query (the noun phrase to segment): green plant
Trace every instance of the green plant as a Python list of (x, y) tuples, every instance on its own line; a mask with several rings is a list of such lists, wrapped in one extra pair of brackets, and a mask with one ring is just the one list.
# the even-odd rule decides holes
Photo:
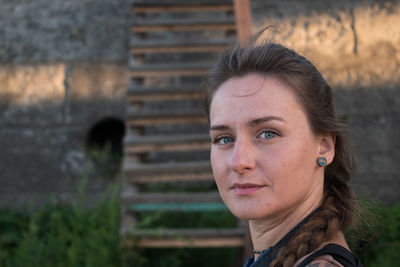
[(89, 161), (91, 166), (89, 173), (98, 178), (109, 181), (118, 180), (120, 173), (120, 167), (122, 159), (122, 155), (114, 151), (111, 143), (108, 142), (102, 146), (94, 146), (87, 150), (86, 152), (89, 157)]
[(204, 227), (213, 228), (232, 228), (236, 226), (236, 220), (234, 216), (228, 211), (199, 212), (176, 212), (159, 211), (155, 212), (150, 212), (142, 214), (138, 217), (140, 222), (136, 225), (136, 228), (200, 228)]
[(385, 207), (381, 204), (367, 200), (360, 200), (361, 204), (357, 226), (346, 233), (350, 246), (355, 253), (361, 260), (366, 267), (386, 267), (393, 266), (393, 264), (400, 261), (400, 204), (389, 207)]
[(111, 193), (93, 208), (83, 207), (79, 201), (71, 206), (59, 206), (48, 204), (39, 210), (26, 215), (11, 211), (2, 213), (1, 220), (6, 227), (1, 229), (0, 267), (12, 267), (26, 266), (37, 267), (54, 266), (58, 267), (81, 266), (121, 266), (121, 253), (119, 235), (119, 225), (120, 207), (117, 191), (115, 188)]

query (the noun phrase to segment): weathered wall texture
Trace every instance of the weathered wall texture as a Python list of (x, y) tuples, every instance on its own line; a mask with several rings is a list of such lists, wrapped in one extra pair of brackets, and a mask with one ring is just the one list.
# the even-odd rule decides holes
[[(0, 204), (14, 203), (23, 204), (30, 198), (39, 202), (49, 194), (61, 201), (70, 200), (77, 188), (78, 181), (82, 178), (82, 174), (88, 167), (88, 157), (85, 152), (85, 144), (88, 130), (101, 119), (111, 117), (123, 121), (125, 112), (124, 94), (129, 82), (127, 65), (130, 5), (129, 1), (86, 0), (62, 1), (12, 1), (0, 0), (0, 190)], [(101, 192), (104, 187), (103, 180), (91, 181), (88, 191)]]
[(348, 88), (357, 87), (377, 88), (375, 87), (398, 88), (400, 81), (400, 31), (398, 27), (400, 23), (400, 1), (347, 1), (343, 0), (333, 1), (296, 1), (292, 0), (278, 1), (270, 1), (252, 0), (254, 28), (258, 30), (270, 25), (276, 26), (274, 30), (268, 31), (268, 36), (295, 49), (316, 63), (333, 86), (340, 86)]
[(347, 1), (343, 0), (333, 1), (298, 1), (292, 0), (272, 1), (252, 0), (254, 31), (260, 30), (269, 25), (274, 25), (273, 29), (266, 31), (265, 36), (293, 48), (314, 62), (324, 75), (335, 92), (335, 101), (338, 113), (347, 120), (350, 127), (355, 133), (353, 137), (360, 169), (359, 177), (354, 180), (354, 186), (358, 192), (367, 193), (384, 201), (392, 203), (400, 200), (400, 165), (396, 162), (400, 155), (400, 86), (400, 7), (400, 1)]
[[(40, 199), (45, 194), (52, 193), (61, 200), (69, 199), (86, 164), (85, 143), (88, 129), (100, 119), (110, 117), (123, 120), (125, 109), (124, 95), (129, 83), (128, 60), (128, 41), (130, 30), (130, 0), (52, 0), (24, 0), (20, 1), (0, 0), (0, 196), (0, 204), (23, 202), (30, 198)], [(391, 203), (400, 200), (400, 166), (396, 161), (400, 156), (400, 109), (400, 5), (399, 1), (348, 1), (342, 0), (300, 1), (288, 0), (274, 1), (252, 0), (254, 30), (270, 25), (276, 25), (276, 33), (268, 32), (268, 36), (294, 48), (312, 60), (322, 71), (336, 92), (336, 102), (339, 114), (348, 120), (351, 127), (356, 130), (355, 143), (363, 171), (354, 186), (361, 191), (368, 191), (377, 197)], [(89, 190), (93, 192), (101, 192), (104, 184), (100, 181), (93, 181)]]

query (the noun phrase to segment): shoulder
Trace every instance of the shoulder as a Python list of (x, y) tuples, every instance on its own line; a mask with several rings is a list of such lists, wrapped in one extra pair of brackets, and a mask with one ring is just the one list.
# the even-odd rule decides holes
[(337, 244), (329, 244), (311, 253), (306, 255), (297, 261), (294, 266), (299, 267), (329, 267), (333, 266), (336, 267), (344, 267), (342, 266), (351, 267), (362, 267), (361, 263), (350, 251), (343, 247)]
[(317, 258), (316, 258), (306, 265), (304, 266), (307, 267), (343, 267), (343, 265), (336, 261), (332, 256), (328, 255), (323, 255)]

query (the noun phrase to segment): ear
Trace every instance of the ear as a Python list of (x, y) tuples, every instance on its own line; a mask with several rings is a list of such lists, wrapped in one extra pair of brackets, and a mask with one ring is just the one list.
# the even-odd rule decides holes
[(327, 160), (327, 164), (330, 164), (333, 160), (335, 153), (335, 146), (336, 136), (332, 134), (324, 134), (319, 137), (319, 144), (318, 153), (318, 157), (325, 157)]

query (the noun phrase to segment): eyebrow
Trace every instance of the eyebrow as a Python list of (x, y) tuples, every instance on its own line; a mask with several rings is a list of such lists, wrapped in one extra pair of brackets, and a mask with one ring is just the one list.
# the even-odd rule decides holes
[[(285, 122), (285, 120), (283, 118), (275, 116), (265, 116), (267, 117), (263, 117), (252, 120), (246, 124), (250, 125), (249, 126), (253, 127), (261, 123), (270, 121), (275, 120), (283, 122)], [(214, 125), (210, 127), (210, 131), (218, 131), (227, 130), (231, 128), (225, 125)]]

